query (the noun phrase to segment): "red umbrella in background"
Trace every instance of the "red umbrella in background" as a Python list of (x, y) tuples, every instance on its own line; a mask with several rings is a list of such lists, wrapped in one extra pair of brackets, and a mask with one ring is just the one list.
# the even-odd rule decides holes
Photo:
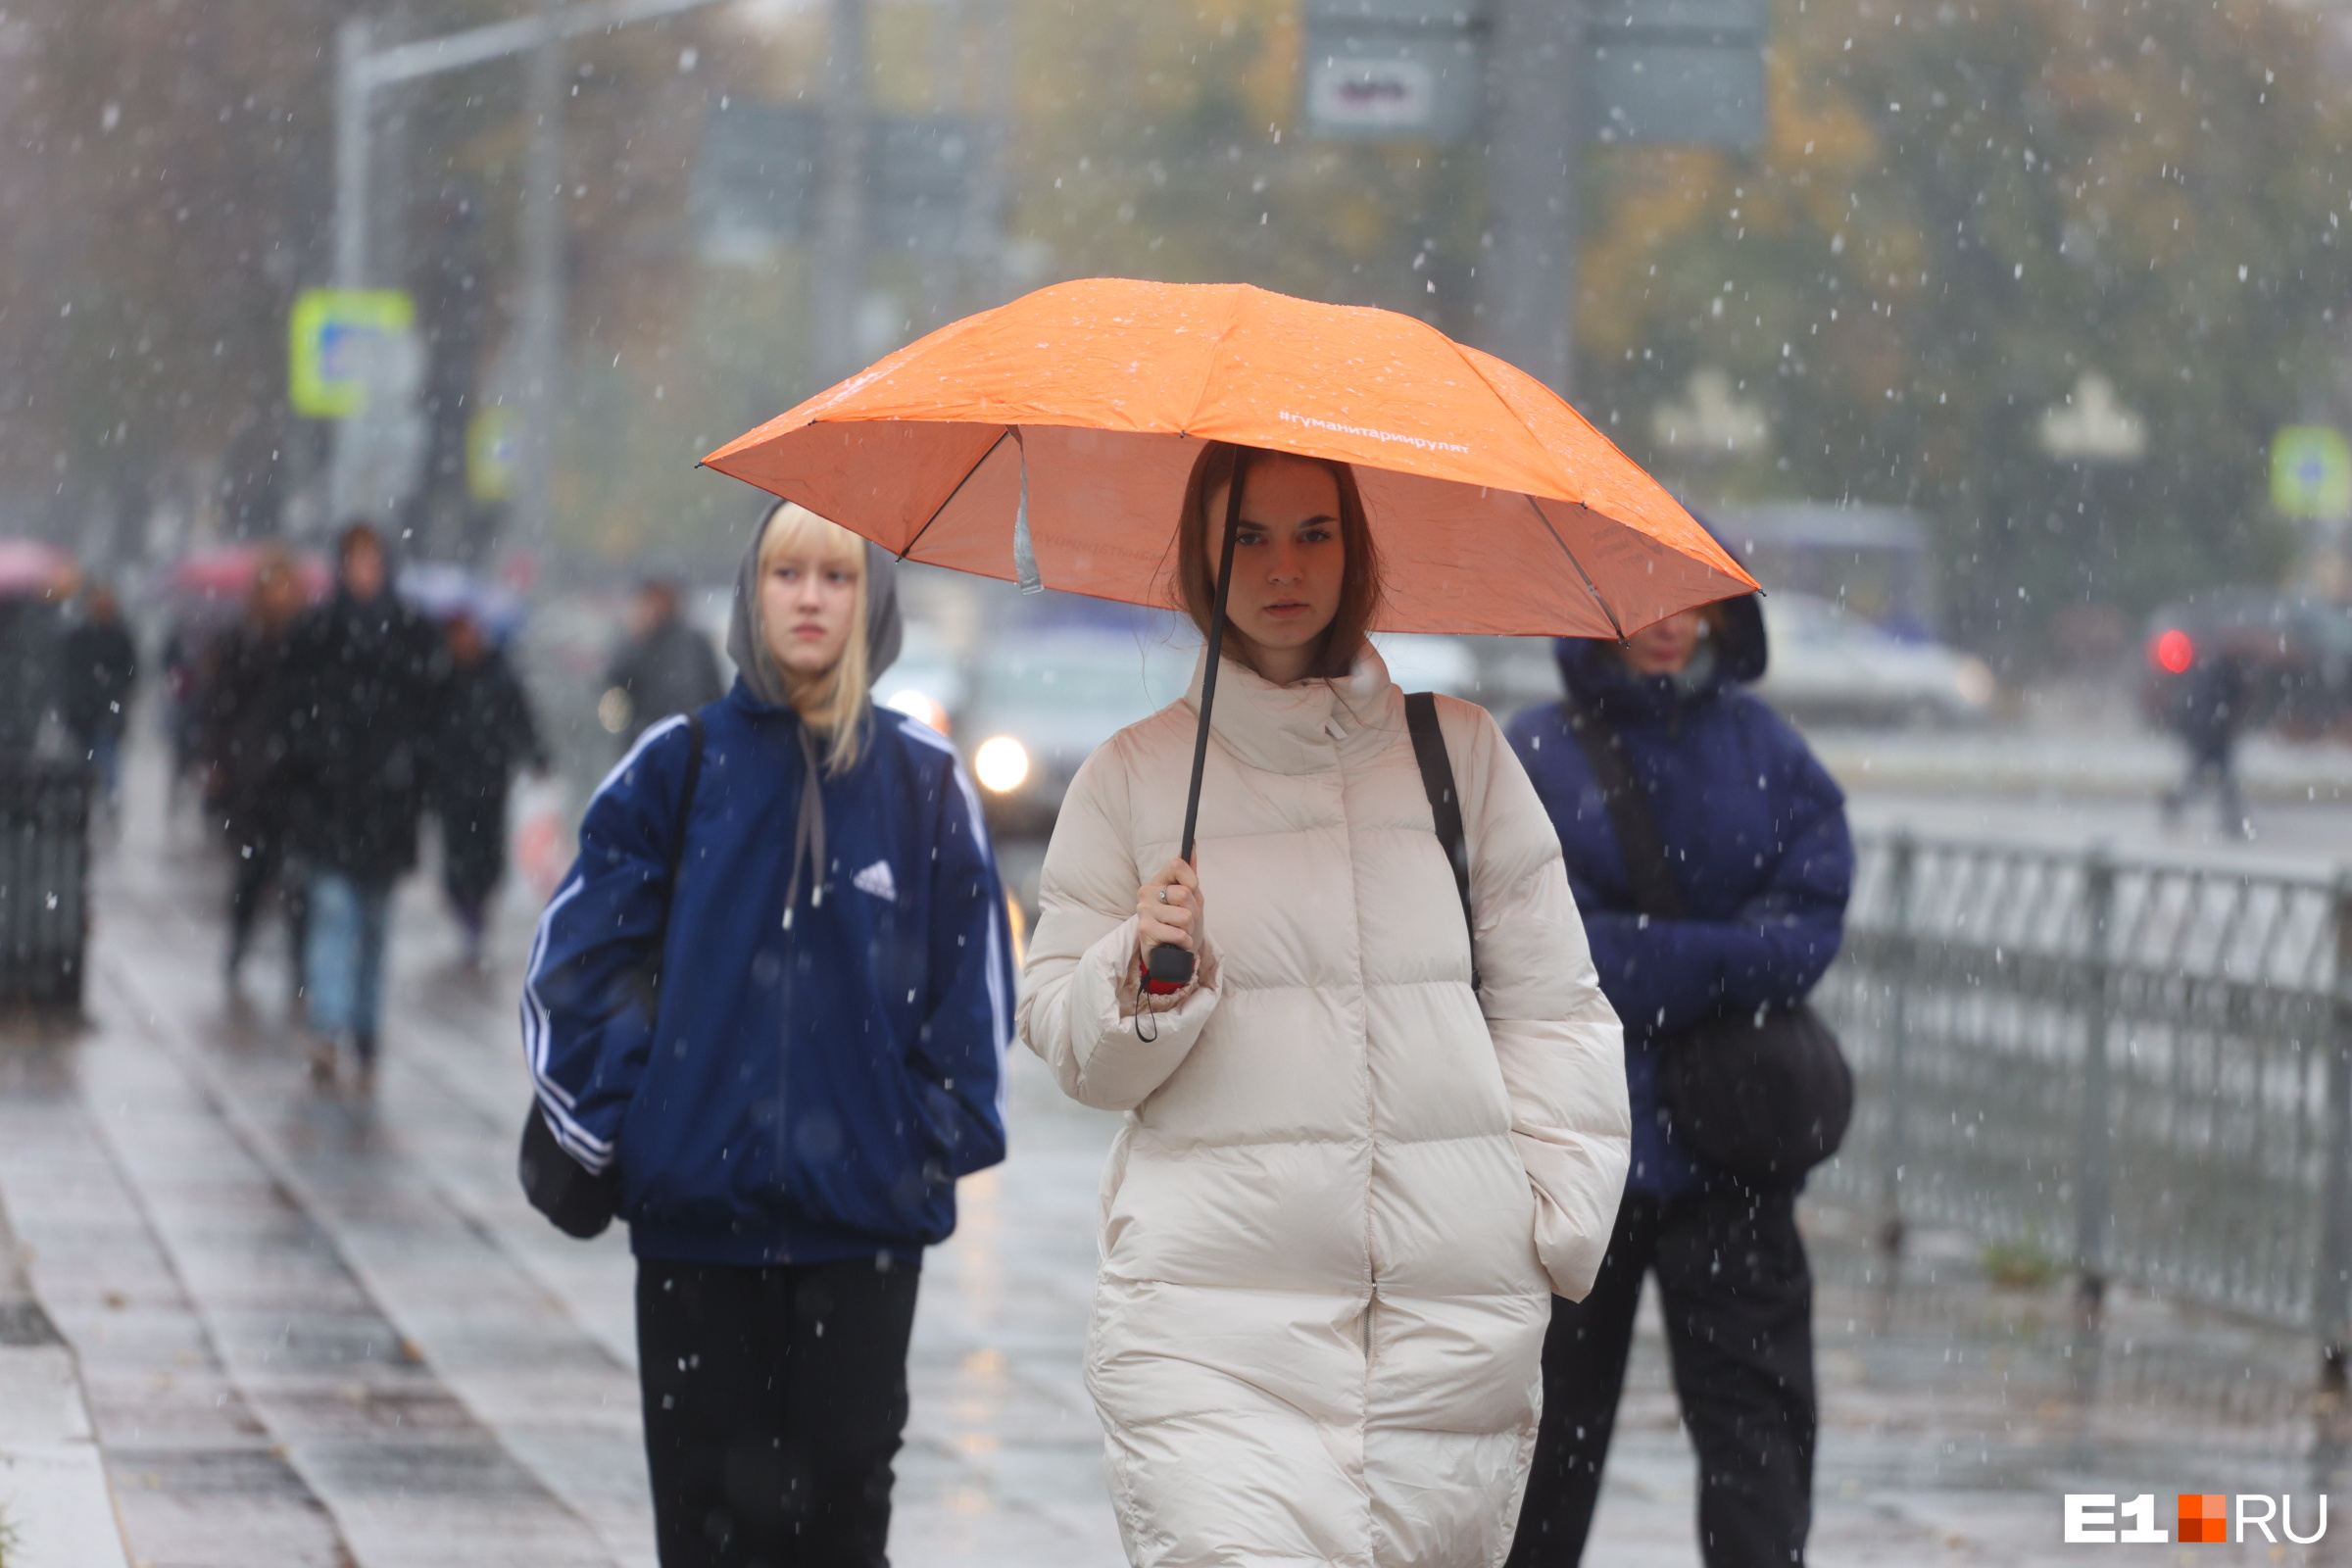
[[(265, 554), (284, 548), (260, 541), (202, 548), (181, 558), (172, 567), (168, 584), (174, 593), (205, 599), (241, 599), (248, 594)], [(331, 586), (331, 573), (319, 557), (304, 554), (295, 556), (296, 573), (308, 601), (323, 598)]]
[(24, 539), (0, 539), (0, 597), (64, 597), (72, 592), (79, 579), (79, 566), (74, 557), (54, 547), (38, 541)]

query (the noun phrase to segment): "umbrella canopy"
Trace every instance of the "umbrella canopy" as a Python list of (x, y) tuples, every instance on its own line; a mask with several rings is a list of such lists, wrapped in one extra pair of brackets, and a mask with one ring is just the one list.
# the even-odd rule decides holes
[(77, 564), (72, 555), (32, 539), (0, 539), (0, 597), (46, 597), (62, 595), (71, 591), (78, 574)]
[[(246, 542), (202, 548), (181, 557), (172, 566), (168, 582), (173, 592), (205, 599), (242, 599), (249, 593), (261, 564), (270, 545), (261, 542)], [(332, 577), (324, 563), (314, 555), (306, 554), (295, 557), (296, 575), (310, 601), (322, 598), (332, 586)]]
[[(1664, 490), (1555, 394), (1499, 359), (1457, 344), (1425, 323), (1386, 311), (1315, 304), (1243, 285), (1179, 285), (1097, 278), (1054, 286), (945, 327), (709, 455), (707, 466), (802, 504), (911, 561), (1155, 607), (1173, 604), (1174, 535), (1184, 485), (1205, 439), (1352, 464), (1384, 564), (1381, 631), (1615, 637), (1695, 605), (1752, 591), (1754, 582)], [(1025, 522), (1026, 550), (1016, 564), (1016, 522)]]

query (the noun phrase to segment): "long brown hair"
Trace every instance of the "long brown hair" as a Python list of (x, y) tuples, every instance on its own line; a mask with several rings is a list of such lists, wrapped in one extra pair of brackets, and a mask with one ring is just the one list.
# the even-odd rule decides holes
[[(1210, 560), (1210, 535), (1223, 518), (1209, 518), (1209, 501), (1216, 491), (1233, 483), (1239, 468), (1246, 484), (1245, 453), (1251, 466), (1276, 458), (1314, 465), (1333, 476), (1339, 496), (1345, 575), (1340, 603), (1314, 653), (1308, 671), (1317, 678), (1348, 676), (1381, 602), (1380, 563), (1357, 483), (1348, 464), (1212, 441), (1205, 443), (1189, 476), (1180, 513), (1176, 583), (1177, 607), (1187, 612), (1205, 639), (1211, 627), (1215, 602)], [(1226, 649), (1253, 669), (1245, 642), (1227, 641)]]

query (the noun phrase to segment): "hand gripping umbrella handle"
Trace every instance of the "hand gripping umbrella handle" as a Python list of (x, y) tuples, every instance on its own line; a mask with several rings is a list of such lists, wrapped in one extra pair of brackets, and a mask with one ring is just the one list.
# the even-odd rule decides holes
[[(1209, 630), (1197, 733), (1180, 853), (1187, 864), (1195, 861), (1197, 827), (1218, 673), (1242, 502), (1244, 474), (1251, 449), (1236, 448)], [(1164, 944), (1152, 950), (1146, 976), (1154, 990), (1171, 991), (1190, 983), (1197, 967), (1194, 952)]]

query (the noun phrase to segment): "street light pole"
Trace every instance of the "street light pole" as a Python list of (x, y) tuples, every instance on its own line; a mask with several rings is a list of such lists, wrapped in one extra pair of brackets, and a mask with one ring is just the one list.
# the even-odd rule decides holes
[(864, 253), (864, 200), (867, 130), (866, 0), (831, 0), (828, 60), (822, 99), (818, 225), (811, 289), (811, 352), (819, 385), (831, 385), (856, 371), (858, 353), (856, 322)]
[(1011, 143), (1017, 89), (1014, 75), (1018, 66), (1012, 0), (979, 0), (979, 91), (976, 108), (980, 123), (976, 162), (966, 195), (963, 245), (966, 267), (966, 292), (963, 310), (993, 308), (1006, 302), (1010, 290), (1005, 255), (1005, 221), (1009, 203)]
[(564, 41), (697, 10), (727, 0), (539, 0), (533, 15), (373, 50), (368, 21), (356, 17), (340, 24), (337, 39), (333, 282), (341, 288), (365, 287), (368, 275), (369, 142), (374, 92), (401, 83), (528, 53), (526, 109), (532, 124), (526, 157), (522, 245), (524, 268), (518, 342), (524, 385), (523, 433), (517, 456), (517, 530), (526, 549), (543, 549), (551, 518), (555, 399), (563, 372), (564, 261), (563, 153)]
[(535, 555), (546, 547), (552, 515), (555, 396), (563, 368), (564, 262), (563, 133), (564, 49), (557, 15), (564, 0), (538, 0), (540, 29), (527, 60), (525, 108), (529, 125), (522, 220), (523, 285), (519, 324), (523, 414), (516, 478), (516, 531), (523, 549)]
[(337, 36), (337, 69), (333, 281), (338, 288), (365, 287), (368, 225), (370, 92), (367, 74), (370, 37), (369, 23), (357, 16), (340, 24)]
[(1581, 0), (1495, 0), (1493, 68), (1494, 110), (1492, 248), (1481, 264), (1486, 282), (1483, 344), (1566, 397), (1573, 390), (1578, 172), (1586, 116), (1584, 9)]

